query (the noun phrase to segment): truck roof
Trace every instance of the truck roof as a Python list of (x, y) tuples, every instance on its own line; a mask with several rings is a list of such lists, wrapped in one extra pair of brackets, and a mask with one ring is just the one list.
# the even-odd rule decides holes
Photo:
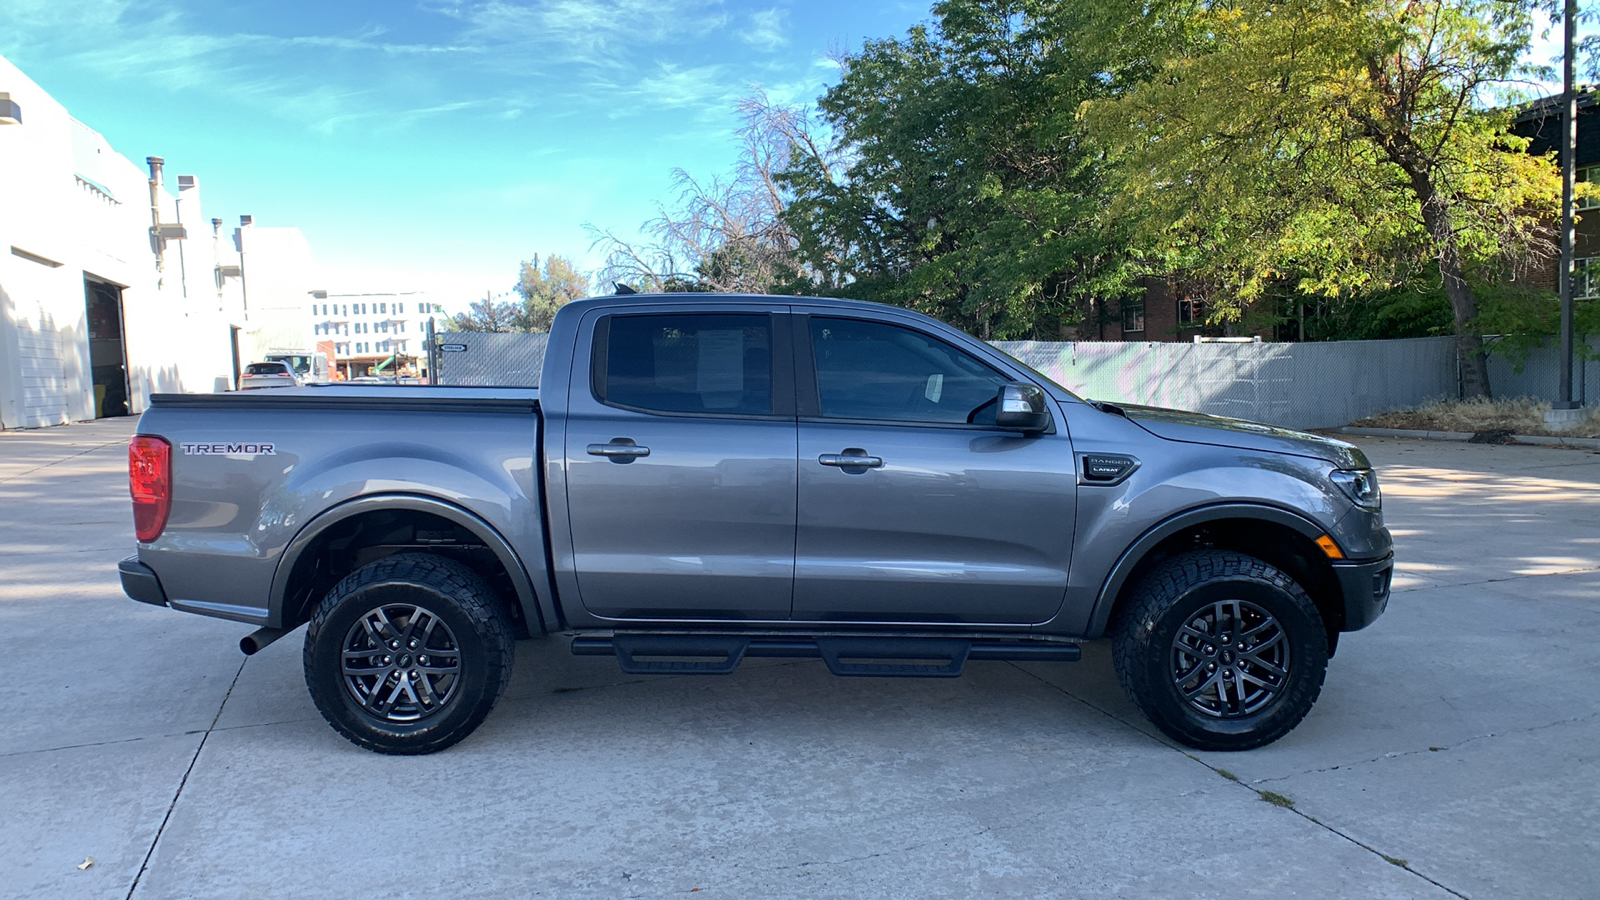
[(891, 309), (901, 312), (914, 312), (903, 308), (874, 302), (849, 299), (788, 295), (675, 292), (661, 293), (616, 294), (591, 297), (569, 303), (564, 308), (584, 308), (614, 304), (647, 306), (661, 304), (725, 305), (759, 303), (835, 307), (843, 309), (869, 309), (876, 310)]

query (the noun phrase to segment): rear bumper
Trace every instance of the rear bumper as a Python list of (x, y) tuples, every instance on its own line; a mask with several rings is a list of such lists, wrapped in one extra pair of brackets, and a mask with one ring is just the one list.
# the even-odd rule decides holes
[(158, 578), (154, 571), (140, 562), (136, 556), (122, 560), (118, 567), (122, 587), (127, 596), (137, 601), (159, 606), (167, 606), (167, 598)]
[(1344, 619), (1340, 631), (1356, 631), (1369, 625), (1385, 611), (1390, 595), (1394, 560), (1392, 554), (1377, 560), (1337, 563), (1333, 567), (1338, 577), (1344, 604)]

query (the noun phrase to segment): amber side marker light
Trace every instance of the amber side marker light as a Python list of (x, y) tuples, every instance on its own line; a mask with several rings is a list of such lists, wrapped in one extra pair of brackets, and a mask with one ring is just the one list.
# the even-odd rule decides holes
[(1344, 555), (1335, 542), (1326, 534), (1325, 534), (1316, 539), (1316, 543), (1323, 551), (1328, 558), (1335, 560), (1340, 560), (1344, 559)]
[(163, 438), (145, 435), (135, 435), (129, 443), (129, 482), (137, 540), (144, 543), (152, 542), (160, 536), (168, 519), (171, 503), (171, 445)]

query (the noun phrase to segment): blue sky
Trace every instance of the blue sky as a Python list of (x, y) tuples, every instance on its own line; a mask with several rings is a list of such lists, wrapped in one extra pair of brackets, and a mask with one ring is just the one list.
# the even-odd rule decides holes
[(703, 177), (727, 172), (736, 153), (734, 103), (757, 86), (783, 103), (813, 101), (837, 74), (829, 56), (872, 38), (898, 36), (927, 17), (931, 0), (195, 0), (0, 0), (0, 51), (127, 157), (165, 156), (169, 173), (199, 176), (207, 214), (233, 225), (244, 212), (263, 225), (297, 225), (307, 234), (334, 290), (424, 288), (452, 307), (514, 284), (518, 262), (537, 254), (565, 253), (586, 269), (599, 265), (585, 223), (629, 235), (673, 194), (669, 173), (677, 166)]
[(231, 226), (246, 212), (260, 225), (294, 225), (305, 231), (334, 289), (421, 287), (454, 302), (510, 289), (519, 261), (537, 254), (566, 253), (586, 267), (597, 265), (585, 222), (629, 235), (671, 195), (670, 170), (678, 166), (705, 177), (728, 170), (735, 153), (733, 104), (758, 86), (780, 101), (813, 101), (836, 74), (830, 53), (858, 48), (864, 39), (895, 36), (928, 17), (929, 2), (822, 0), (478, 0), (143, 2), (137, 0), (3, 0), (0, 4), (0, 52), (123, 154), (139, 162), (148, 154), (166, 157), (169, 173), (199, 176), (206, 213)]

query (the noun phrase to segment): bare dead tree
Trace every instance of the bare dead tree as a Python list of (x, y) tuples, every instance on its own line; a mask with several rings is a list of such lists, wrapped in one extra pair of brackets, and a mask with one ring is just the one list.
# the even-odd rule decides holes
[(825, 127), (809, 108), (776, 104), (759, 89), (739, 102), (741, 153), (732, 173), (703, 180), (682, 169), (672, 170), (673, 184), (679, 195), (671, 206), (658, 205), (656, 216), (642, 225), (643, 242), (633, 242), (618, 236), (614, 230), (589, 226), (594, 248), (604, 250), (606, 262), (598, 277), (602, 283), (617, 281), (642, 290), (698, 290), (757, 293), (785, 291), (818, 281), (815, 275), (798, 259), (798, 240), (782, 217), (791, 199), (777, 176), (799, 155), (809, 156), (827, 171), (832, 171), (831, 144), (821, 133)]

